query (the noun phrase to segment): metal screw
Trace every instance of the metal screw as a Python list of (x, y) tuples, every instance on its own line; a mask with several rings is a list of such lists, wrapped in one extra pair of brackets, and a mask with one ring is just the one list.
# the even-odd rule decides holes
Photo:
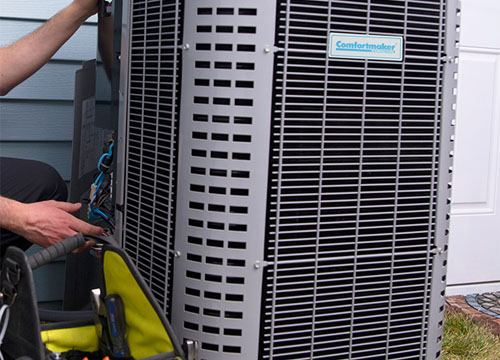
[(261, 265), (260, 261), (257, 260), (254, 264), (254, 268), (257, 269), (258, 269), (262, 266)]
[(181, 47), (185, 50), (189, 50), (190, 46), (188, 43), (185, 44)]
[(270, 45), (266, 45), (264, 48), (264, 52), (267, 53), (268, 53), (272, 50), (271, 49)]
[(181, 252), (177, 250), (177, 251), (174, 252), (174, 256), (175, 258), (179, 258), (181, 256)]

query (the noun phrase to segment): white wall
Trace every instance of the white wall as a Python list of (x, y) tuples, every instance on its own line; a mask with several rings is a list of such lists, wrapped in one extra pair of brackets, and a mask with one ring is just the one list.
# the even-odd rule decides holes
[(457, 106), (457, 119), (452, 199), (452, 214), (448, 262), (447, 295), (464, 294), (500, 290), (500, 193), (499, 189), (500, 175), (500, 0), (462, 0), (458, 93)]

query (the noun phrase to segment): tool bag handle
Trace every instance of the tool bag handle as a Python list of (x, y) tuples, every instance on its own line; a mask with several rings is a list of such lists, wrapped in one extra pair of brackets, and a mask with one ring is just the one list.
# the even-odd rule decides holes
[(62, 256), (66, 255), (70, 253), (74, 250), (84, 245), (86, 241), (84, 237), (81, 233), (75, 235), (67, 238), (49, 247), (44, 249), (39, 252), (28, 257), (28, 263), (33, 271), (34, 270)]

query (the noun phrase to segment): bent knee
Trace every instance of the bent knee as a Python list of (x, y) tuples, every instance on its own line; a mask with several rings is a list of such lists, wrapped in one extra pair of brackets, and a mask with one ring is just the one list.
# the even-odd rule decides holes
[(37, 170), (39, 183), (41, 188), (41, 192), (40, 193), (44, 200), (49, 200), (66, 201), (68, 195), (67, 186), (65, 182), (56, 169), (49, 165), (45, 163), (39, 162), (37, 165), (38, 169)]

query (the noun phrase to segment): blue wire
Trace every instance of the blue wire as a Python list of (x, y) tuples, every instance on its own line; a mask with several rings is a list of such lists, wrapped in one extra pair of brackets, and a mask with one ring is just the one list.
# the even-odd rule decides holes
[(107, 153), (104, 153), (100, 158), (98, 162), (98, 164), (97, 168), (102, 171), (101, 169), (101, 165), (104, 158), (109, 156), (110, 157), (111, 157), (113, 153), (112, 154), (113, 145), (114, 147), (114, 142), (112, 142), (109, 148)]
[(104, 172), (102, 170), (99, 175), (96, 179), (94, 183), (94, 185), (97, 185), (97, 183), (102, 176), (103, 176)]
[[(112, 150), (113, 150), (114, 142), (112, 142), (109, 147), (108, 152), (103, 154), (100, 158), (98, 162), (97, 169), (101, 171), (100, 173), (94, 182), (94, 184), (96, 187), (93, 198), (91, 199), (90, 206), (92, 206), (95, 200), (98, 190), (99, 190), (104, 178), (105, 171), (101, 170), (102, 161), (103, 161), (105, 157), (111, 157), (113, 153)], [(94, 215), (97, 214), (110, 223), (114, 228), (114, 225), (110, 218), (100, 210), (97, 208), (91, 210), (89, 213), (89, 219), (91, 223), (94, 221)]]
[(100, 179), (99, 184), (97, 186), (96, 193), (97, 191), (100, 187), (103, 181), (104, 177), (105, 176), (101, 176)]
[(110, 156), (109, 153), (104, 153), (100, 158), (98, 162), (98, 167), (97, 165), (98, 170), (101, 170), (102, 172), (101, 168), (101, 164), (103, 159), (106, 157)]
[[(98, 191), (103, 181), (104, 177), (105, 176), (101, 176), (105, 173), (103, 172), (102, 171), (94, 183), (94, 185), (96, 185), (96, 189), (95, 189), (93, 197), (90, 204), (91, 205), (93, 204), (96, 197)], [(99, 179), (99, 184), (96, 184), (97, 182)]]
[(104, 218), (104, 219), (109, 220), (109, 217), (100, 210), (98, 209), (94, 209), (95, 212)]
[(97, 213), (99, 215), (111, 224), (114, 229), (115, 226), (112, 220), (105, 214), (100, 210), (98, 209), (93, 209), (92, 211), (93, 213)]

